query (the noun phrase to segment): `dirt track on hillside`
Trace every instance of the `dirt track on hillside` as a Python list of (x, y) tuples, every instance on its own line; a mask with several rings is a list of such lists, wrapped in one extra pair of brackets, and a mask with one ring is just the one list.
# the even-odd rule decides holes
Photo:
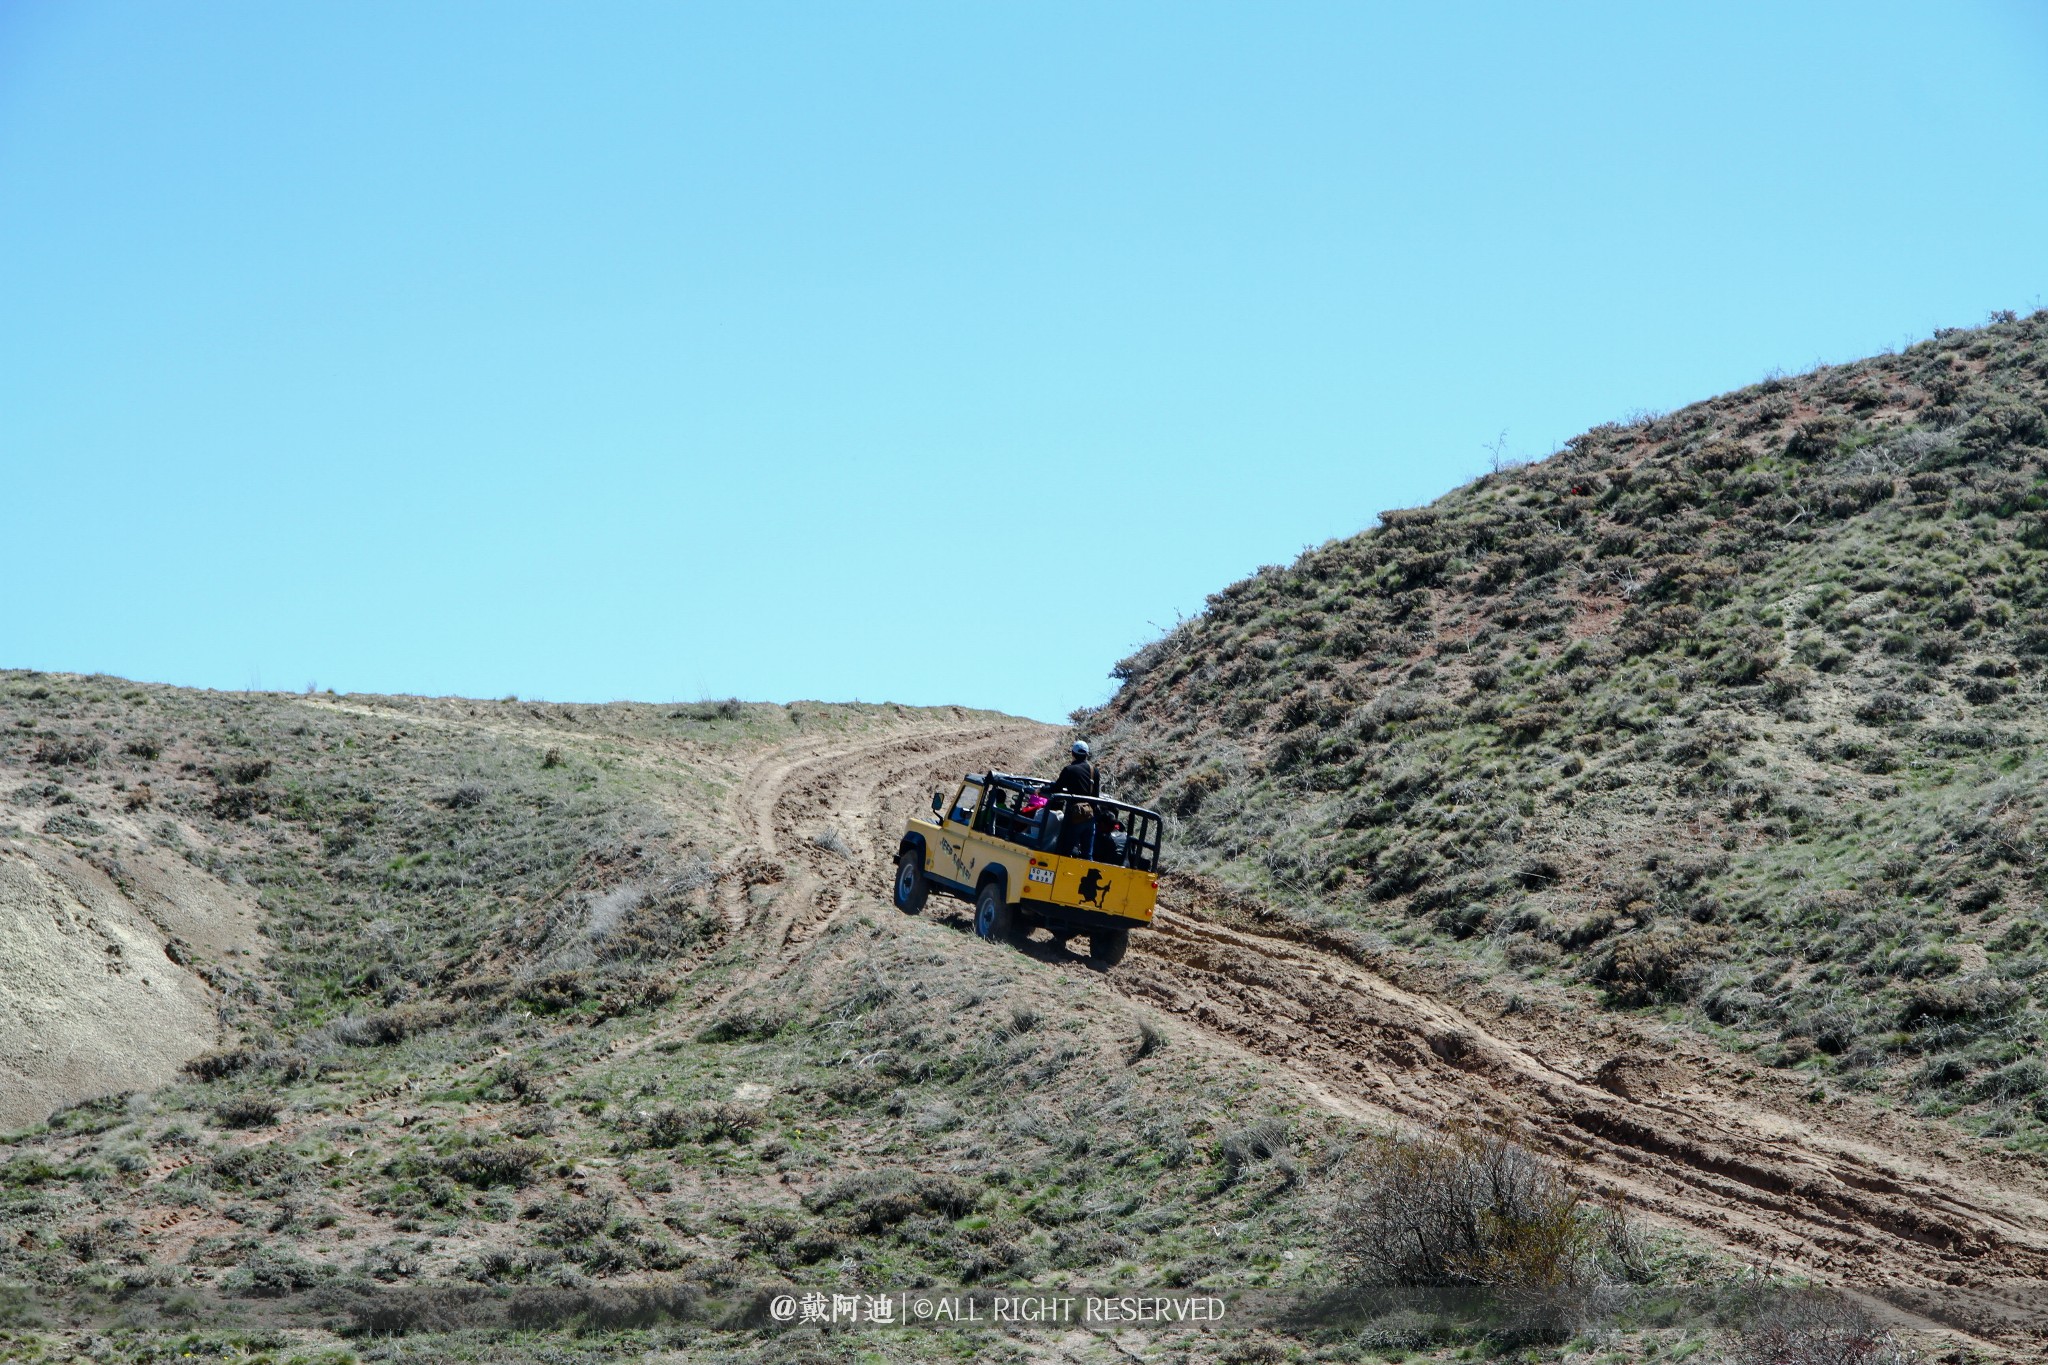
[[(1414, 1125), (1469, 1120), (1507, 1131), (1571, 1164), (1586, 1184), (1759, 1264), (1838, 1285), (1920, 1320), (2026, 1352), (2048, 1341), (2048, 1162), (1986, 1147), (1943, 1126), (1902, 1117), (1855, 1096), (1807, 1100), (1811, 1078), (1758, 1070), (1677, 1030), (1486, 995), (1417, 969), (1372, 961), (1352, 944), (1305, 930), (1213, 887), (1169, 878), (1154, 931), (1135, 934), (1126, 962), (1105, 973), (1041, 939), (1025, 951), (1161, 1013), (1193, 1046), (1235, 1049), (1286, 1075), (1318, 1104), (1359, 1119)], [(933, 786), (989, 764), (1022, 768), (1048, 751), (1058, 733), (1042, 725), (974, 719), (876, 738), (800, 740), (763, 754), (741, 777), (731, 814), (746, 845), (726, 860), (718, 886), (729, 929), (767, 948), (742, 986), (773, 978), (841, 912), (886, 898), (901, 820), (923, 807)], [(778, 892), (758, 906), (752, 889), (771, 882)]]

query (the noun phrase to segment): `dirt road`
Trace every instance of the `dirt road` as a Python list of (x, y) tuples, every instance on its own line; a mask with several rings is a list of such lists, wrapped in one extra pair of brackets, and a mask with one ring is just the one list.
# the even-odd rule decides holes
[[(1971, 1140), (1942, 1125), (1903, 1117), (1859, 1096), (1815, 1094), (1812, 1078), (1759, 1070), (1676, 1029), (1486, 993), (1443, 974), (1375, 960), (1337, 937), (1304, 930), (1216, 887), (1168, 878), (1155, 930), (1135, 935), (1125, 963), (1105, 973), (1042, 940), (1025, 951), (1160, 1012), (1193, 1043), (1247, 1052), (1296, 1082), (1316, 1103), (1360, 1119), (1414, 1125), (1464, 1119), (1503, 1129), (1573, 1165), (1585, 1182), (1746, 1258), (1868, 1295), (1908, 1315), (2025, 1352), (2048, 1345), (2048, 1163)], [(1046, 726), (978, 719), (877, 739), (796, 741), (764, 755), (741, 777), (731, 815), (746, 845), (725, 862), (719, 896), (733, 931), (767, 938), (753, 980), (771, 976), (839, 913), (886, 897), (901, 819), (924, 806), (932, 787), (989, 764), (1023, 770), (1052, 750), (1059, 733)], [(747, 892), (765, 880), (780, 884), (762, 909)], [(996, 951), (963, 936), (960, 951)]]

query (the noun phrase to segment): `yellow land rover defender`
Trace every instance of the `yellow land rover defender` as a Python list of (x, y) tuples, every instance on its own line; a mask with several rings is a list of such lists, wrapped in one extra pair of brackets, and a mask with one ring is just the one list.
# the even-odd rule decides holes
[(1123, 959), (1131, 928), (1151, 923), (1157, 895), (1161, 821), (1159, 813), (1103, 797), (1041, 796), (1047, 780), (992, 771), (966, 776), (948, 805), (943, 791), (933, 792), (932, 818), (912, 817), (901, 840), (894, 893), (895, 906), (909, 914), (920, 913), (932, 888), (974, 904), (976, 932), (984, 939), (1020, 944), (1042, 926), (1060, 943), (1080, 933), (1088, 936), (1090, 959), (1107, 967)]

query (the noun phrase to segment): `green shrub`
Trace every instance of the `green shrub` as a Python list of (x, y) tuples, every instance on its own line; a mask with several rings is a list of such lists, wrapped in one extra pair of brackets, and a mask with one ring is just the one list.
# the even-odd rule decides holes
[(525, 1143), (487, 1143), (463, 1148), (433, 1159), (431, 1168), (459, 1182), (480, 1189), (501, 1185), (520, 1186), (527, 1184), (533, 1172), (548, 1162), (548, 1154), (542, 1147)]
[(2019, 983), (1990, 977), (1974, 976), (1958, 980), (1915, 985), (1908, 993), (1898, 1015), (1900, 1024), (1907, 1029), (1923, 1028), (1934, 1024), (1988, 1020), (2010, 1014), (2024, 1002), (2027, 993)]
[(804, 1204), (814, 1213), (839, 1215), (857, 1233), (872, 1233), (889, 1229), (918, 1214), (932, 1214), (954, 1219), (966, 1215), (976, 1204), (980, 1193), (964, 1180), (945, 1175), (922, 1173), (901, 1168), (886, 1168), (849, 1175), (805, 1197)]

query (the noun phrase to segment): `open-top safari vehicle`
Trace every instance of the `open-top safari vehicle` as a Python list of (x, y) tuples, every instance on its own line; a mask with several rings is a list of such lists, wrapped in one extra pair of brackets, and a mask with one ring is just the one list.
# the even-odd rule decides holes
[(943, 790), (933, 793), (931, 818), (912, 817), (900, 842), (893, 901), (905, 913), (919, 913), (932, 889), (973, 903), (976, 932), (986, 940), (1021, 943), (1042, 926), (1059, 942), (1085, 933), (1091, 960), (1106, 966), (1122, 960), (1131, 928), (1150, 924), (1157, 895), (1161, 821), (1159, 813), (1101, 796), (1040, 795), (1050, 784), (1044, 779), (992, 771), (965, 776), (949, 803)]

